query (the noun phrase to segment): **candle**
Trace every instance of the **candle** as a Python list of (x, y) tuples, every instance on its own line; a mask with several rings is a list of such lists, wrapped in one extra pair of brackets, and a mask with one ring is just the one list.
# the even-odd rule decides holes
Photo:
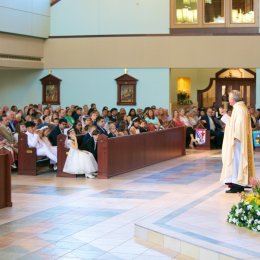
[(236, 10), (232, 10), (232, 22), (236, 22), (236, 21), (238, 17), (238, 10), (234, 9)]
[(183, 22), (187, 22), (188, 18), (188, 8), (184, 8), (182, 9), (183, 13)]
[(183, 18), (182, 9), (177, 9), (176, 11), (176, 15), (177, 21), (178, 23), (182, 23), (183, 22)]

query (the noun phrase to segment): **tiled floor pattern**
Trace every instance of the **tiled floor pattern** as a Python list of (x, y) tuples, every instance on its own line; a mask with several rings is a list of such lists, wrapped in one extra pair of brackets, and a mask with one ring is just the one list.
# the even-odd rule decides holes
[[(160, 212), (146, 218), (139, 222), (136, 226), (136, 236), (140, 239), (156, 243), (163, 248), (169, 248), (183, 254), (202, 259), (219, 259), (222, 257), (228, 256), (240, 259), (260, 259), (260, 234), (228, 224), (226, 221), (226, 216), (229, 210), (234, 203), (239, 200), (238, 194), (227, 194), (223, 193), (223, 186), (217, 182), (209, 187), (199, 192), (191, 200), (177, 207), (175, 205)], [(260, 172), (260, 153), (255, 153), (256, 171), (259, 178)], [(220, 156), (212, 155), (216, 158)]]
[[(145, 223), (148, 228), (156, 228), (161, 231), (167, 230), (166, 234), (171, 235), (177, 233), (186, 237), (187, 224), (190, 233), (209, 239), (209, 226), (214, 225), (214, 239), (218, 241), (225, 236), (226, 231), (230, 235), (224, 244), (232, 250), (231, 234), (235, 235), (235, 240), (242, 240), (244, 245), (250, 246), (254, 252), (258, 252), (248, 237), (249, 232), (234, 227), (225, 222), (226, 213), (231, 205), (240, 199), (235, 195), (229, 195), (224, 193), (225, 188), (218, 182), (221, 165), (220, 157), (217, 151), (189, 151), (186, 156), (154, 165), (106, 180), (78, 178), (77, 179), (57, 178), (53, 173), (43, 174), (36, 177), (12, 175), (13, 195), (12, 193), (13, 208), (0, 209), (0, 259), (6, 260), (13, 259), (72, 259), (110, 259), (145, 259), (153, 260), (176, 259), (191, 259), (178, 253), (151, 242), (136, 241), (134, 231), (136, 223)], [(259, 243), (259, 236), (255, 236), (253, 240), (255, 244)], [(203, 245), (210, 245), (210, 241), (202, 240)], [(190, 242), (196, 238), (189, 236)], [(260, 167), (257, 160), (258, 172)], [(212, 218), (212, 211), (214, 216), (214, 222)]]

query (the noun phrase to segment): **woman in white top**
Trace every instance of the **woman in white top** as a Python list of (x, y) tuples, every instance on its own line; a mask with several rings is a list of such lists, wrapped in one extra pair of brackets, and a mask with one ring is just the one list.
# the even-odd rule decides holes
[(187, 112), (186, 115), (190, 123), (193, 128), (198, 124), (198, 122), (195, 117), (195, 113), (191, 110)]
[(195, 130), (193, 129), (193, 125), (190, 121), (188, 117), (185, 115), (185, 111), (184, 109), (180, 109), (179, 114), (179, 118), (182, 123), (186, 126), (186, 146), (188, 146), (193, 149), (194, 147), (194, 143), (196, 142), (195, 135)]
[(98, 166), (96, 161), (94, 157), (91, 152), (80, 150), (78, 149), (78, 145), (76, 136), (75, 132), (76, 131), (72, 128), (68, 130), (68, 144), (70, 148), (65, 164), (63, 170), (64, 172), (72, 174), (84, 174), (88, 178), (95, 178), (95, 172), (97, 172)]

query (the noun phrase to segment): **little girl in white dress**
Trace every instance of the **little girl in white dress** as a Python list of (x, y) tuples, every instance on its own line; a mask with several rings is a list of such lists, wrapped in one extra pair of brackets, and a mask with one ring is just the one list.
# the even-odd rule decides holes
[(69, 137), (68, 144), (70, 148), (65, 164), (63, 170), (64, 172), (72, 174), (84, 174), (88, 178), (95, 178), (94, 174), (93, 173), (97, 172), (98, 166), (96, 161), (92, 153), (86, 151), (82, 151), (78, 149), (78, 145), (76, 136), (75, 132), (73, 128), (72, 128), (67, 131)]

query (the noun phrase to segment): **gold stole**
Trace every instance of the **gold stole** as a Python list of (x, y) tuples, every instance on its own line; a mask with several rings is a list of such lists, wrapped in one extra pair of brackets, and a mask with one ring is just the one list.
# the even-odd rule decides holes
[(253, 141), (251, 127), (251, 119), (249, 116), (248, 125), (248, 130), (249, 128), (248, 135), (248, 143), (247, 141), (248, 149), (248, 177), (250, 181), (250, 177), (255, 177), (255, 171), (254, 162), (253, 145)]

